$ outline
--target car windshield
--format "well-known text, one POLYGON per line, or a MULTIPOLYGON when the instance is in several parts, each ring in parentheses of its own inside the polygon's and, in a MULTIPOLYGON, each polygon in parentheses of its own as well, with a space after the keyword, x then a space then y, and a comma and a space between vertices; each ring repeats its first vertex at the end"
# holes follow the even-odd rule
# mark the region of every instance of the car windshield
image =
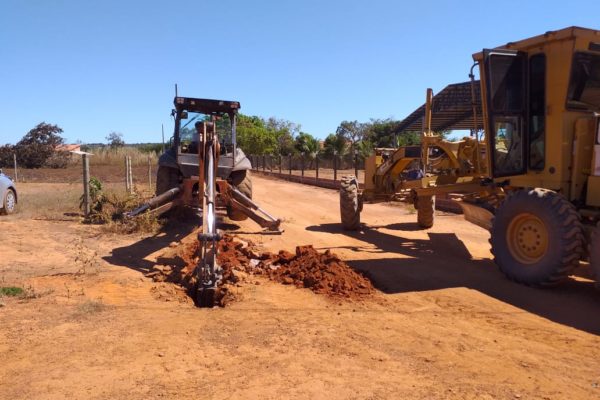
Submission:
POLYGON ((569 87, 567 101, 568 108, 581 110, 600 111, 600 55, 580 52, 574 54, 569 87))

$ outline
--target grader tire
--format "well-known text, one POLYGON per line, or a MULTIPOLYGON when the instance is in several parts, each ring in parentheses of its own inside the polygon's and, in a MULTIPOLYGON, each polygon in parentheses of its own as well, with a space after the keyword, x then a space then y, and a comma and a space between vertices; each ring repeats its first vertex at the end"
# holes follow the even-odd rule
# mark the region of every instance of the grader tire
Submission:
MULTIPOLYGON (((230 183, 246 196, 252 200, 252 182, 250 178, 250 172, 247 170, 233 171, 230 177, 230 183)), ((227 214, 229 218, 234 221, 241 221, 245 220, 249 217, 242 212, 233 208, 230 204, 227 207, 227 214)))
POLYGON ((491 237, 491 251, 500 270, 511 280, 531 286, 554 286, 565 280, 578 263, 582 255, 584 242, 583 229, 576 208, 561 195, 551 190, 536 188, 529 190, 521 190, 511 193, 500 205, 492 222, 491 237))
POLYGON ((592 232, 588 249, 590 266, 593 277, 595 281, 595 287, 600 290, 600 222, 592 232))
POLYGON ((179 186, 180 182, 180 174, 177 169, 163 166, 159 166, 157 173, 156 188, 156 195, 159 195, 171 189, 179 186))
POLYGON ((414 206, 417 210, 417 222, 420 227, 424 229, 428 229, 432 227, 434 223, 435 200, 435 196, 418 196, 414 206))
POLYGON ((340 210, 342 226, 346 230, 358 230, 360 226, 360 220, 361 204, 358 192, 358 182, 355 176, 346 176, 341 179, 340 194, 340 210))

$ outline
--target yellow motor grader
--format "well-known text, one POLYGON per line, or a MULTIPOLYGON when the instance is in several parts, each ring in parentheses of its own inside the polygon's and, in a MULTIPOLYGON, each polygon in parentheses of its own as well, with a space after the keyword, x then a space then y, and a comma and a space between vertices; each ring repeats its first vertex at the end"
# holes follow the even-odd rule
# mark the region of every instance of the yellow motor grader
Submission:
MULTIPOLYGON (((460 191, 465 194, 459 202, 467 220, 490 230, 491 251, 498 266, 508 278, 526 285, 551 286, 563 282, 582 259, 588 259, 598 281, 600 272, 600 167, 600 31, 577 27, 570 27, 478 52, 473 55, 474 67, 478 67, 480 79, 477 83, 480 95, 473 97, 473 103, 481 102, 481 114, 472 114, 471 118, 482 121, 486 156, 477 160, 476 170, 481 171, 471 181, 435 185, 422 178, 421 186, 414 190, 419 198, 460 191)), ((436 116, 434 112, 432 119, 435 126, 436 116)))
POLYGON ((410 131, 421 130, 420 146, 405 146, 397 148, 376 148, 373 154, 365 160, 365 171, 364 188, 360 191, 358 180, 353 176, 342 177, 340 192, 340 209, 342 225, 346 230, 357 230, 360 225, 360 213, 365 202, 372 203, 386 201, 402 201, 413 203, 417 211, 417 222, 422 229, 431 228, 434 220, 435 194, 421 193, 417 190, 426 187, 439 187, 450 184, 469 182, 485 172, 485 144, 477 135, 482 125, 473 116, 481 106, 472 102, 472 93, 475 89, 475 82, 465 82, 448 86, 434 97, 432 89, 427 89, 426 103, 400 125, 405 127, 407 121, 411 121, 410 131), (448 141, 436 133, 450 128, 470 129, 472 134, 459 141, 448 141), (459 105, 453 102, 458 98, 463 99, 459 105), (432 114, 437 117, 432 126, 432 114))

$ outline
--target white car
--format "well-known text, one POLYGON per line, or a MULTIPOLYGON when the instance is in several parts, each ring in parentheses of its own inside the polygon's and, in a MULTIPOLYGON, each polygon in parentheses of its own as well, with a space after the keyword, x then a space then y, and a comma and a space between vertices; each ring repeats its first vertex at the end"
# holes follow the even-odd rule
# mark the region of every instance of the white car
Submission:
POLYGON ((2 173, 0 169, 0 214, 11 214, 16 211, 17 201, 17 193, 15 185, 11 178, 2 173))

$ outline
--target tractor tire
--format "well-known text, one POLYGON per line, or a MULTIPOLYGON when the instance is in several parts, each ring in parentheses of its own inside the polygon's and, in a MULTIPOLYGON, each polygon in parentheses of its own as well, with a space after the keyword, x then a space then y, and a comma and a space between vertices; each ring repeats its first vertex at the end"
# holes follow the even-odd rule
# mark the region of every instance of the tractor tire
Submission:
POLYGON ((419 226, 424 229, 428 229, 432 227, 434 223, 435 209, 435 196, 420 196, 416 198, 414 205, 417 211, 417 222, 419 226))
POLYGON ((573 205, 561 195, 551 190, 537 188, 513 192, 500 204, 492 221, 491 238, 491 251, 500 270, 511 280, 531 286, 554 286, 565 280, 573 269, 577 266, 583 252, 584 236, 578 213, 573 205))
POLYGON ((590 240, 588 248, 589 258, 589 262, 591 270, 592 276, 595 282, 595 287, 600 290, 600 222, 594 229, 591 234, 590 240))
POLYGON ((360 226, 360 213, 362 210, 362 203, 359 198, 358 189, 359 184, 355 176, 344 176, 341 181, 340 192, 340 210, 342 226, 344 230, 358 230, 360 226))
MULTIPOLYGON (((230 183, 235 187, 247 197, 252 199, 252 182, 250 178, 250 170, 233 171, 230 176, 230 183)), ((234 221, 241 221, 245 220, 249 217, 241 211, 234 209, 231 205, 227 205, 227 214, 229 218, 234 221)))
POLYGON ((159 195, 167 191, 180 185, 180 173, 177 169, 163 166, 159 166, 157 173, 156 190, 156 195, 159 195))
POLYGON ((2 209, 0 209, 0 214, 7 215, 13 214, 16 210, 17 204, 17 198, 15 193, 12 189, 8 189, 5 194, 3 203, 4 205, 2 209))

